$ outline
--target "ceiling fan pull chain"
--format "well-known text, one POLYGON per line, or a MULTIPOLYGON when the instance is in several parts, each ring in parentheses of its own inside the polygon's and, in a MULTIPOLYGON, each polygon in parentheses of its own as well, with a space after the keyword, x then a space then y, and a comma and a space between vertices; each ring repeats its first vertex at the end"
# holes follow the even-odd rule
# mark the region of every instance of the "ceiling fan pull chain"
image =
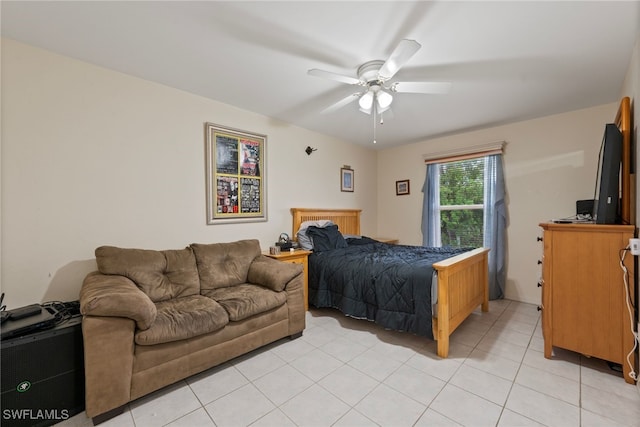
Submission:
POLYGON ((375 100, 374 99, 372 115, 373 117, 373 143, 375 144, 377 143, 376 136, 376 131, 377 113, 377 109, 375 100))

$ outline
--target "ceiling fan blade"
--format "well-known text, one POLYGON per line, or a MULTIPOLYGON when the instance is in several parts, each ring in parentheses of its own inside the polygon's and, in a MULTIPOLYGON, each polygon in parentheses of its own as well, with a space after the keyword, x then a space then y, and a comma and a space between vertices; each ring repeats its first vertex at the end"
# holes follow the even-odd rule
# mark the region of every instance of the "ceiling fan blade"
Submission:
POLYGON ((378 73, 380 80, 386 81, 392 78, 399 70, 422 46, 414 40, 407 39, 403 39, 397 46, 387 60, 380 69, 378 73))
POLYGON ((347 76, 342 75, 331 72, 318 69, 310 69, 307 74, 314 76, 328 79, 338 81, 344 83, 356 85, 360 85, 361 81, 353 77, 347 76))
POLYGON ((359 99, 361 93, 353 93, 333 104, 321 111, 321 114, 326 114, 331 113, 359 99))
POLYGON ((391 92, 406 93, 413 93, 436 94, 445 94, 451 91, 452 82, 396 82, 391 87, 391 92))

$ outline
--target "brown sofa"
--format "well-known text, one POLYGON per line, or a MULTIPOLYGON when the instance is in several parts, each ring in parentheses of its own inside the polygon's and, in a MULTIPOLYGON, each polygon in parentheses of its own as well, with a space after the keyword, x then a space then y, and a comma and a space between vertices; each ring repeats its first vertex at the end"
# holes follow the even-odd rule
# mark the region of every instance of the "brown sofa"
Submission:
POLYGON ((102 246, 95 250, 98 271, 89 274, 84 281, 80 293, 85 362, 86 400, 86 414, 97 424, 121 413, 128 402, 286 336, 293 338, 300 336, 305 326, 302 265, 285 263, 263 256, 257 240, 243 240, 229 243, 193 244, 184 249, 159 251, 102 246))

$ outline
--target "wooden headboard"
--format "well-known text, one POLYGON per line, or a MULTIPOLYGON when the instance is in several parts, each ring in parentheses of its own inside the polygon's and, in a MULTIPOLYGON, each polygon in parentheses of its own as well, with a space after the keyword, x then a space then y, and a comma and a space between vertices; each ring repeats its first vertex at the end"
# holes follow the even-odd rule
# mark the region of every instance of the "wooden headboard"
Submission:
POLYGON ((301 224, 306 221, 329 220, 333 221, 338 227, 339 231, 344 234, 360 235, 360 209, 326 209, 304 208, 291 208, 291 212, 293 217, 292 234, 292 238, 296 239, 296 234, 301 224))

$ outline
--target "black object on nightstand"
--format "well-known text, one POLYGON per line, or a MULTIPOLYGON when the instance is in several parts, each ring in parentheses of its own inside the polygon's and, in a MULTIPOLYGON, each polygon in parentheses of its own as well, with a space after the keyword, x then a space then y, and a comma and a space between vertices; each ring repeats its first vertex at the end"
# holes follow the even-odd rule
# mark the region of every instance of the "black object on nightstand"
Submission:
POLYGON ((0 341, 1 363, 1 397, 2 407, 0 423, 4 426, 47 426, 59 423, 84 410, 84 363, 81 324, 82 316, 76 315, 64 319, 57 325, 50 329, 0 341))

